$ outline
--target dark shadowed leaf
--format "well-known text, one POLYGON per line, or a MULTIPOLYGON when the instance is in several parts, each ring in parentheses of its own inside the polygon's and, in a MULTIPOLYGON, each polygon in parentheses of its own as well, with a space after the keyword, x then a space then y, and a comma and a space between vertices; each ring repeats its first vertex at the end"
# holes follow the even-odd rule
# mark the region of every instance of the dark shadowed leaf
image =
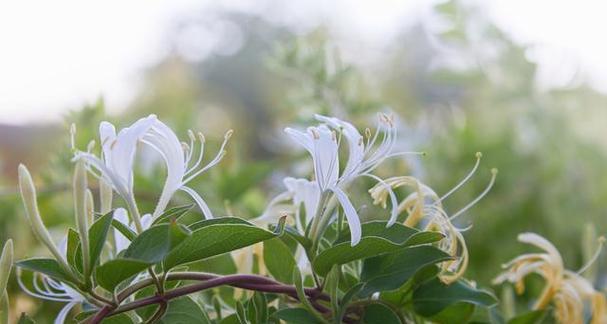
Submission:
POLYGON ((441 250, 432 246, 427 245, 406 248, 392 253, 366 259, 363 265, 363 270, 361 274, 361 281, 366 283, 361 293, 362 296, 367 296, 375 292, 393 290, 398 288, 411 278, 418 271, 429 265, 443 261, 450 260, 450 256, 441 250))
POLYGON ((459 302, 461 303, 456 303, 446 308, 437 314, 431 317, 432 322, 443 324, 455 324, 466 323, 469 321, 473 314, 476 306, 474 304, 463 302, 459 302))
POLYGON ((381 304, 371 304, 365 307, 364 314, 362 320, 363 324, 402 324, 397 314, 391 309, 381 304))
POLYGON ((318 321, 315 316, 309 313, 306 309, 300 308, 285 308, 276 312, 271 316, 279 319, 291 324, 318 324, 323 322, 318 321))
POLYGON ((521 314, 516 316, 508 321, 508 324, 532 324, 541 323, 544 318, 546 314, 546 310, 535 310, 537 311, 532 311, 521 314))
POLYGON ((97 267, 96 272, 96 278, 99 285, 109 291, 113 291, 115 287, 123 281, 135 275, 144 270, 152 264, 150 263, 133 259, 113 259, 97 267))
POLYGON ((462 281, 458 281, 450 285, 443 284, 437 277, 419 286, 413 293, 413 307, 416 312, 423 316, 429 317, 437 314, 449 306, 459 302, 463 302, 481 306, 489 307, 496 304, 497 300, 490 292, 472 287, 462 281))

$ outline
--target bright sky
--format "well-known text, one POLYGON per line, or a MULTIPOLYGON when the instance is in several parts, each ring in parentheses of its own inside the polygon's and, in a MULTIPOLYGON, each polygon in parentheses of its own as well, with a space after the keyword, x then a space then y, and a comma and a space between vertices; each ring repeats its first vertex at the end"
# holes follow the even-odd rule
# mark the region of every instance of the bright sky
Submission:
MULTIPOLYGON (((209 0, 125 0, 60 0, 46 1, 24 0, 0 1, 0 123, 20 123, 28 121, 58 120, 67 109, 72 109, 103 95, 109 107, 120 108, 126 105, 139 88, 142 69, 162 59, 168 50, 168 31, 179 18, 200 10, 214 11, 220 2, 209 0)), ((579 68, 600 89, 607 90, 607 44, 603 40, 601 31, 607 30, 602 1, 582 0, 555 1, 545 0, 492 0, 481 2, 487 5, 487 12, 504 28, 520 41, 537 45, 529 56, 542 64, 542 80, 565 85, 579 68)), ((251 12, 276 12, 279 6, 281 14, 270 17, 280 23, 299 26, 302 31, 320 22, 328 23, 337 34, 348 35, 351 41, 378 45, 393 36, 400 26, 428 12, 428 1, 419 0, 403 1, 390 0, 370 1, 361 0, 313 1, 230 1, 221 2, 222 7, 251 12)), ((183 52, 193 58, 208 53, 210 46, 222 40, 207 35, 196 39, 205 39, 208 44, 186 44, 183 52)), ((220 32, 230 32, 230 26, 219 26, 220 32)), ((194 29, 193 36, 201 36, 194 29)))

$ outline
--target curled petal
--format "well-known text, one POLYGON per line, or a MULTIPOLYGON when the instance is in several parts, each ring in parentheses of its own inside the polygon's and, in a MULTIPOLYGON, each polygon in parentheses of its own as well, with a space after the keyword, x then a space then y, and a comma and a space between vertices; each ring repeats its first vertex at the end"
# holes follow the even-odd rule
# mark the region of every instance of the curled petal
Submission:
POLYGON ((186 186, 182 186, 180 189, 184 191, 190 195, 194 200, 201 210, 206 219, 210 219, 214 218, 212 213, 208 205, 198 193, 192 189, 186 186))
POLYGON ((350 228, 351 236, 351 246, 355 246, 360 242, 362 233, 361 225, 359 217, 355 209, 346 194, 338 187, 333 187, 329 189, 334 193, 337 198, 343 209, 350 228))

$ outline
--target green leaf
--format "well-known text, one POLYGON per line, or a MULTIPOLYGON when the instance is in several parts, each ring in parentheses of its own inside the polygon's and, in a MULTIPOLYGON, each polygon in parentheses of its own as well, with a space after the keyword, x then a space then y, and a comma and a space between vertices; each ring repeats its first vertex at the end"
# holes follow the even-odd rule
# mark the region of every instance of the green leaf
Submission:
POLYGON ((122 223, 115 219, 113 219, 112 222, 112 226, 116 229, 130 241, 132 242, 137 236, 137 234, 126 225, 122 223))
POLYGON ((463 302, 488 307, 496 304, 497 300, 490 292, 483 290, 477 289, 467 284, 462 281, 458 281, 450 285, 443 284, 437 277, 419 286, 413 293, 413 306, 415 311, 420 315, 428 317, 437 314, 449 306, 458 302, 463 302))
POLYGON ((194 205, 193 204, 190 204, 186 205, 174 207, 166 211, 155 219, 152 224, 152 226, 159 224, 171 222, 175 222, 176 221, 188 212, 194 205))
POLYGON ((118 314, 104 319, 101 323, 104 324, 132 324, 134 323, 132 319, 126 314, 118 314))
POLYGON ((508 324, 532 324, 541 323, 541 322, 544 318, 546 314, 546 310, 534 310, 536 311, 532 311, 521 314, 514 317, 508 321, 508 324))
POLYGON ((249 324, 248 317, 248 315, 246 311, 242 302, 241 301, 237 301, 236 304, 236 313, 238 320, 241 324, 249 324))
POLYGON ((83 264, 81 252, 80 241, 79 235, 77 231, 69 227, 67 237, 67 243, 66 256, 67 262, 71 265, 73 269, 81 273, 83 272, 83 264))
POLYGON ((16 266, 26 270, 37 272, 44 274, 54 279, 65 282, 72 282, 70 275, 65 272, 61 267, 58 262, 53 259, 47 258, 33 258, 29 259, 23 260, 16 262, 16 266))
POLYGON ((183 241, 190 234, 185 232, 183 227, 174 222, 169 224, 161 224, 152 227, 143 232, 134 240, 131 243, 124 253, 124 257, 144 261, 150 263, 157 263, 163 260, 167 254, 171 251, 171 249, 183 241))
POLYGON ((241 324, 240 320, 238 318, 237 314, 232 314, 224 318, 220 321, 220 324, 241 324))
POLYGON ((426 266, 451 259, 450 256, 441 250, 432 246, 425 245, 406 248, 392 253, 366 259, 363 264, 363 269, 361 275, 361 282, 366 282, 361 295, 366 297, 375 292, 380 291, 387 291, 397 289, 410 279, 413 275, 426 266))
POLYGON ((263 242, 263 255, 266 267, 271 275, 276 279, 281 282, 289 284, 292 283, 292 271, 297 266, 294 258, 290 250, 285 243, 284 244, 280 238, 274 238, 263 242))
POLYGON ((139 260, 131 259, 122 259, 117 259, 111 260, 97 267, 96 272, 96 278, 99 285, 111 292, 115 289, 116 286, 125 280, 141 272, 151 265, 150 263, 139 260))
POLYGON ((340 307, 336 312, 336 315, 334 319, 336 323, 342 323, 343 316, 344 316, 351 299, 359 293, 363 286, 363 283, 358 283, 351 288, 346 292, 341 300, 340 307))
POLYGON ((191 298, 186 296, 169 301, 168 308, 165 314, 159 322, 160 323, 168 324, 172 323, 195 324, 211 324, 212 322, 198 304, 191 298))
POLYGON ((167 255, 164 262, 166 270, 170 269, 178 265, 200 260, 228 252, 260 242, 275 237, 275 234, 266 230, 247 224, 217 224, 207 226, 197 229, 177 247, 167 255))
POLYGON ((193 231, 197 230, 204 227, 213 225, 232 224, 243 224, 253 226, 251 223, 243 219, 236 217, 221 217, 219 218, 207 219, 199 221, 189 225, 188 228, 193 231))
POLYGON ((333 265, 341 265, 352 261, 397 251, 408 246, 436 242, 444 237, 442 234, 435 232, 428 233, 420 232, 415 229, 399 224, 386 228, 386 222, 370 222, 362 225, 362 237, 359 243, 355 246, 351 246, 349 239, 349 230, 344 231, 339 237, 335 245, 321 252, 313 261, 313 268, 319 275, 324 276, 331 269, 333 265))
POLYGON ((90 260, 88 261, 91 268, 92 268, 97 264, 107 238, 107 235, 112 222, 113 216, 113 212, 109 212, 95 221, 89 230, 90 246, 89 250, 90 260))
POLYGON ((458 302, 444 309, 437 314, 431 317, 432 322, 443 324, 454 324, 467 323, 472 316, 476 307, 474 304, 463 302, 458 302))
POLYGON ((0 323, 7 324, 9 323, 9 309, 10 309, 8 293, 5 289, 0 298, 0 323))
POLYGON ((386 306, 381 304, 375 303, 376 304, 371 304, 365 307, 364 314, 362 319, 362 323, 367 324, 402 324, 397 314, 391 309, 386 306))
POLYGON ((255 309, 255 323, 261 324, 268 323, 269 318, 268 303, 264 293, 256 291, 253 296, 249 301, 249 309, 255 309))
POLYGON ((272 313, 272 317, 277 318, 286 322, 290 324, 318 324, 322 323, 313 315, 309 313, 306 309, 302 308, 286 308, 278 311, 273 314, 272 313))
POLYGON ((308 249, 314 244, 311 240, 306 237, 302 235, 294 228, 290 226, 285 226, 284 232, 285 232, 287 236, 291 237, 293 239, 306 249, 308 249))

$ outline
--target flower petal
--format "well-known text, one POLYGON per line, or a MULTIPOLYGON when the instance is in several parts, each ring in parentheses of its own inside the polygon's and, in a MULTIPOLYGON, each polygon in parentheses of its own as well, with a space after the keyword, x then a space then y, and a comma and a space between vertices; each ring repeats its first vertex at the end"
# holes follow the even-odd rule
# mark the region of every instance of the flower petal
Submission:
POLYGON ((55 319, 54 324, 64 324, 66 320, 67 316, 74 306, 78 305, 79 303, 80 302, 70 302, 63 307, 55 319))
POLYGON ((193 189, 186 186, 182 186, 180 189, 184 191, 190 195, 198 205, 206 219, 210 219, 214 218, 212 213, 210 209, 206 203, 198 193, 193 190, 193 189))
POLYGON ((333 187, 329 190, 333 191, 343 209, 350 228, 351 236, 351 245, 354 246, 360 242, 362 233, 360 232, 362 231, 359 217, 355 209, 346 194, 338 187, 333 187))

